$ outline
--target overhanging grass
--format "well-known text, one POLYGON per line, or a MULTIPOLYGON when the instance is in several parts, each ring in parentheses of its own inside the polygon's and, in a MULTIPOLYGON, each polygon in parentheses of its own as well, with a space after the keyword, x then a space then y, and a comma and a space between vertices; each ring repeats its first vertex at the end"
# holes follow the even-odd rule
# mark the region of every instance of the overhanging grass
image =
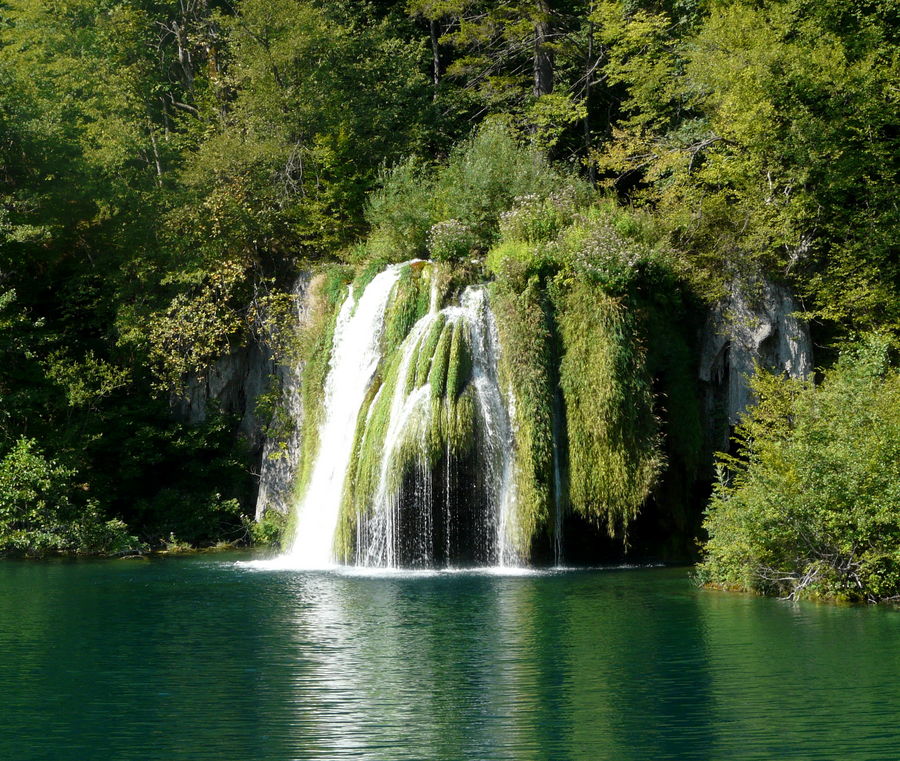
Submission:
POLYGON ((607 295, 601 288, 582 279, 557 277, 552 290, 564 353, 560 366, 560 382, 566 407, 569 444, 570 498, 573 509, 605 527, 611 537, 619 536, 626 540, 629 523, 635 518, 654 484, 662 466, 658 422, 654 416, 651 385, 646 366, 644 345, 638 333, 636 316, 626 309, 621 300, 607 295))
POLYGON ((552 425, 553 375, 551 346, 543 295, 538 281, 534 278, 522 293, 496 286, 491 290, 491 300, 501 345, 499 368, 499 378, 502 388, 512 392, 514 399, 512 424, 516 454, 514 475, 516 500, 516 535, 511 538, 520 557, 527 558, 536 535, 548 528, 552 508, 553 480, 553 429, 552 425))

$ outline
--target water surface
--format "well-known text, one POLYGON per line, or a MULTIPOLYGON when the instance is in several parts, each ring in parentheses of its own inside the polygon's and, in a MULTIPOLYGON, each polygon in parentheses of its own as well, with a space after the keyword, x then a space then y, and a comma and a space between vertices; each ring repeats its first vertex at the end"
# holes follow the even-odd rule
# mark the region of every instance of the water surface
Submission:
POLYGON ((900 759, 900 610, 799 604, 698 590, 683 569, 604 570, 508 575, 492 573, 390 574, 319 573, 261 569, 218 556, 83 562, 0 562, 0 759, 260 760, 338 759, 471 761, 717 759, 900 759))

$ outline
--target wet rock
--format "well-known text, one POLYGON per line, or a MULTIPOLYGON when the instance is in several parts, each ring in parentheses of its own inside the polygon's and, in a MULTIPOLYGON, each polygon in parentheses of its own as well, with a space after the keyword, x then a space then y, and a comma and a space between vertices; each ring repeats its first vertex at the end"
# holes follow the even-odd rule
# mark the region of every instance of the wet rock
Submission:
MULTIPOLYGON (((269 434, 265 440, 262 453, 260 476, 255 515, 257 522, 269 508, 284 514, 289 513, 293 492, 293 483, 301 452, 303 416, 304 412, 301 399, 301 380, 303 365, 299 359, 293 358, 275 367, 276 378, 281 390, 281 398, 268 425, 269 434)), ((304 326, 309 316, 309 303, 308 298, 310 279, 305 275, 299 278, 292 292, 298 326, 304 326)))

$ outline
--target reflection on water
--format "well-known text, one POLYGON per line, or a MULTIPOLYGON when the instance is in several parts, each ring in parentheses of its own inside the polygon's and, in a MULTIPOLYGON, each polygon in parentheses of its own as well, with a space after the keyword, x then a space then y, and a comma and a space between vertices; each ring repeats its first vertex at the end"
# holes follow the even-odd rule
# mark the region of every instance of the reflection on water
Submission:
POLYGON ((166 759, 253 759, 511 761, 690 759, 896 759, 900 689, 900 611, 803 605, 699 591, 679 569, 604 570, 503 575, 492 573, 311 573, 199 558, 163 560, 68 563, 0 563, 0 759, 166 759))

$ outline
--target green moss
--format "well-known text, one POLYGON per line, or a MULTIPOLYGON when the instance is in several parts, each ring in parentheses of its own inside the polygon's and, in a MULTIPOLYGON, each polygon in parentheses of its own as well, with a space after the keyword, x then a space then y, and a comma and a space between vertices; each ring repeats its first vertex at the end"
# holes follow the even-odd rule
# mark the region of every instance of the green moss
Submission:
POLYGON ((502 388, 511 390, 514 398, 512 426, 515 433, 516 458, 514 475, 516 499, 516 535, 511 537, 519 557, 527 558, 533 541, 540 532, 548 528, 552 509, 553 479, 553 447, 552 402, 554 393, 551 337, 543 294, 537 280, 532 280, 522 293, 495 286, 491 292, 491 301, 500 340, 499 378, 502 388))
POLYGON ((455 401, 462 391, 464 385, 472 374, 472 358, 465 324, 460 320, 454 325, 451 342, 445 394, 447 398, 451 403, 455 401))
POLYGON ((413 388, 417 388, 427 382, 432 362, 438 342, 443 332, 446 322, 446 315, 438 314, 429 330, 421 347, 416 361, 410 363, 410 368, 415 370, 414 377, 414 384, 411 389, 407 384, 407 394, 411 392, 413 388))
POLYGON ((527 276, 537 271, 540 267, 540 247, 536 244, 525 241, 513 239, 503 239, 502 241, 490 249, 485 260, 485 268, 497 278, 508 279, 522 283, 527 280, 527 276))
POLYGON ((417 321, 428 312, 433 268, 425 262, 415 262, 403 268, 396 284, 394 293, 385 313, 385 323, 382 343, 385 356, 389 355, 399 347, 417 321))
POLYGON ((653 399, 643 343, 637 329, 637 319, 621 300, 608 295, 600 287, 578 279, 555 279, 553 292, 564 353, 560 366, 560 381, 566 407, 569 445, 570 497, 573 508, 593 520, 605 525, 610 536, 620 536, 627 541, 627 526, 636 516, 655 482, 662 465, 658 424, 653 412, 653 399))
POLYGON ((372 510, 384 475, 386 492, 397 492, 408 473, 433 468, 448 449, 454 453, 468 453, 475 439, 476 409, 473 390, 467 385, 471 375, 471 351, 465 326, 461 323, 450 323, 444 314, 438 314, 427 331, 414 337, 409 335, 385 358, 377 392, 371 394, 360 417, 343 497, 336 543, 337 555, 346 559, 353 555, 359 516, 372 510), (406 400, 427 382, 430 386, 427 394, 421 397, 405 422, 386 461, 385 452, 394 401, 398 393, 406 400))
MULTIPOLYGON (((382 395, 383 385, 380 377, 376 376, 368 390, 359 411, 354 436, 353 448, 346 473, 338 522, 334 542, 334 554, 344 562, 349 562, 355 546, 356 512, 353 508, 356 501, 360 478, 360 457, 366 442, 366 434, 371 432, 369 428, 375 407, 382 395)), ((363 488, 367 487, 374 474, 370 471, 366 471, 369 479, 364 482, 363 488)))
POLYGON ((366 260, 357 270, 352 285, 358 301, 360 296, 376 276, 384 270, 388 262, 379 257, 366 260))
POLYGON ((442 398, 445 392, 450 351, 453 332, 453 326, 445 324, 442 330, 432 357, 428 379, 431 389, 431 398, 442 398))
MULTIPOLYGON (((477 408, 474 388, 469 382, 460 395, 454 400, 444 405, 443 438, 447 448, 452 453, 458 456, 464 456, 470 452, 475 443, 477 408)), ((438 451, 444 451, 443 447, 438 451)))
POLYGON ((388 364, 383 376, 374 382, 360 412, 354 439, 354 445, 347 470, 335 543, 336 556, 346 559, 351 557, 354 547, 358 514, 368 512, 377 491, 380 479, 383 445, 387 437, 392 404, 401 369, 402 356, 399 350, 382 362, 388 364))

